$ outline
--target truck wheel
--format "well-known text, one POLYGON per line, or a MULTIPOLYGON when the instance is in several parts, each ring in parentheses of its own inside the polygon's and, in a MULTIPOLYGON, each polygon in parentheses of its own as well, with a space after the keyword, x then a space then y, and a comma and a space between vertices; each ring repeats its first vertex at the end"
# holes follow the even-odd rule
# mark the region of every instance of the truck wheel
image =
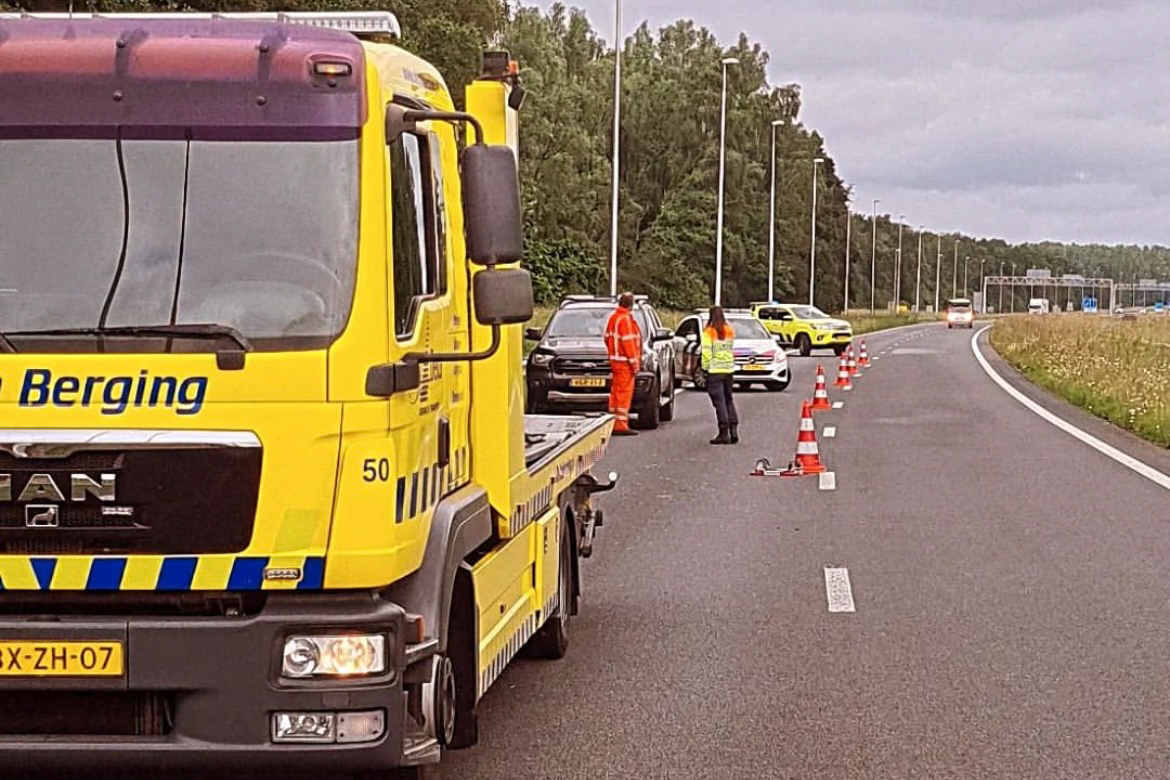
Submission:
POLYGON ((565 656, 569 643, 569 626, 572 610, 573 588, 573 552, 569 517, 567 512, 562 514, 558 574, 558 606, 530 641, 529 648, 533 657, 548 659, 559 659, 565 656))
POLYGON ((810 355, 812 350, 812 345, 810 337, 804 333, 797 334, 795 341, 795 345, 798 350, 800 355, 806 357, 810 355))
POLYGON ((669 386, 670 388, 668 402, 660 408, 660 420, 668 422, 674 420, 675 404, 675 399, 674 388, 678 387, 680 383, 675 376, 672 368, 671 373, 669 386))
POLYGON ((651 430, 659 428, 660 418, 660 406, 661 388, 656 378, 646 398, 638 410, 636 424, 636 428, 651 430))
POLYGON ((692 375, 692 381, 693 389, 700 391, 706 391, 707 384, 705 375, 701 369, 696 367, 692 375))
POLYGON ((844 354, 848 346, 839 344, 832 347, 835 356, 839 357, 844 354))

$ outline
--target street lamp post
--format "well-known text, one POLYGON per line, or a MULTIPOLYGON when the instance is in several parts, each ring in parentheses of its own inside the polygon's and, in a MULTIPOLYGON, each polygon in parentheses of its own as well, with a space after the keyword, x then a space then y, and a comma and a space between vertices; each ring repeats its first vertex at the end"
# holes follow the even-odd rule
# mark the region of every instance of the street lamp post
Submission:
POLYGON ((851 232, 852 216, 848 203, 846 203, 847 217, 846 245, 845 264, 844 287, 844 312, 848 314, 849 308, 850 257, 851 249, 851 232))
POLYGON ((738 64, 739 60, 733 57, 728 57, 721 60, 722 70, 721 109, 720 129, 719 174, 717 214, 717 234, 714 297, 714 305, 721 305, 722 277, 724 202, 725 166, 726 126, 727 82, 727 66, 738 64))
POLYGON ((923 232, 923 225, 918 228, 918 252, 917 263, 916 286, 915 303, 914 310, 917 314, 920 310, 921 276, 922 265, 923 232))
POLYGON ((953 273, 952 288, 952 298, 957 297, 957 265, 959 241, 956 238, 954 246, 953 273))
MULTIPOLYGON (((1002 282, 998 286, 998 294, 997 313, 1002 314, 1002 306, 1003 288, 1004 286, 1002 282)), ((1001 278, 1004 274, 1004 262, 1001 260, 999 272, 1001 278)))
POLYGON ((810 253, 809 286, 809 305, 814 307, 816 245, 817 209, 817 194, 818 166, 824 162, 823 158, 818 157, 813 159, 812 203, 810 253))
POLYGON ((899 218, 898 245, 894 277, 894 313, 897 313, 900 303, 901 281, 901 272, 903 253, 903 231, 905 215, 903 213, 899 218))
POLYGON ((769 246, 767 301, 772 303, 775 299, 774 292, 775 241, 776 205, 776 170, 777 166, 776 155, 776 138, 777 128, 783 124, 783 120, 772 120, 771 125, 771 187, 770 210, 769 246))
POLYGON ((970 258, 969 256, 965 256, 964 261, 964 296, 965 298, 970 291, 968 280, 968 266, 970 258))
POLYGON ((1010 307, 1013 314, 1015 310, 1015 297, 1014 290, 1015 284, 1014 280, 1016 273, 1016 263, 1011 263, 1011 275, 1013 280, 1009 294, 1010 296, 1010 307))
POLYGON ((617 298, 617 270, 619 227, 620 153, 621 62, 622 44, 621 34, 622 24, 622 0, 615 0, 615 35, 614 100, 612 170, 612 195, 610 273, 610 295, 617 298))
POLYGON ((871 272, 870 276, 871 296, 871 316, 876 313, 875 304, 875 283, 876 261, 876 234, 877 230, 876 213, 876 205, 881 202, 880 199, 873 199, 872 217, 871 260, 871 272))
POLYGON ((985 274, 984 268, 986 260, 986 257, 980 259, 980 287, 983 292, 981 304, 983 313, 986 313, 987 306, 986 301, 985 274))
POLYGON ((941 310, 939 309, 940 303, 941 273, 941 233, 937 238, 936 269, 936 282, 934 290, 935 294, 934 310, 936 314, 941 310))

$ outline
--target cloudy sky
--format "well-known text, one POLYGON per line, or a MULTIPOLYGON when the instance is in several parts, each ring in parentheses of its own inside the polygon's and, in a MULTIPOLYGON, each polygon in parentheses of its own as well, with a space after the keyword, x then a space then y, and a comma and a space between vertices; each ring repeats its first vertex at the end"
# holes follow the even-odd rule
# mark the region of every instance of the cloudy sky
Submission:
MULTIPOLYGON (((730 43, 742 30, 770 51, 773 83, 797 81, 803 86, 803 123, 821 132, 843 178, 854 187, 855 210, 869 213, 872 198, 880 198, 879 213, 905 214, 909 224, 1018 242, 1050 239, 1092 243, 1170 244, 1170 0, 632 0, 623 0, 625 35, 646 19, 655 29, 678 18, 691 18, 730 43)), ((612 40, 614 0, 569 0, 566 5, 583 7, 606 40, 612 40)))

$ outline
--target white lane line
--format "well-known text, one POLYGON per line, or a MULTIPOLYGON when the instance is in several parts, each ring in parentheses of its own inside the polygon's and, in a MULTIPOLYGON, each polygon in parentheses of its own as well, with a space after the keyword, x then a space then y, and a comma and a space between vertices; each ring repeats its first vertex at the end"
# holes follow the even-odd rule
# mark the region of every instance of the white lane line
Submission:
POLYGON ((832 491, 836 489, 835 472, 823 472, 819 474, 819 489, 822 491, 832 491))
POLYGON ((856 611, 847 568, 836 568, 824 567, 824 576, 829 613, 838 613, 845 612, 852 613, 856 611))
POLYGON ((1038 416, 1092 448, 1167 490, 1170 490, 1170 476, 1119 450, 1051 412, 1029 398, 1006 381, 991 366, 979 347, 978 338, 992 326, 986 326, 971 336, 971 348, 978 362, 987 375, 1008 394, 1038 416))
POLYGON ((825 426, 823 430, 823 436, 826 438, 836 438, 836 426, 825 426))
POLYGON ((832 403, 832 408, 835 409, 841 409, 844 405, 844 401, 836 401, 832 403))

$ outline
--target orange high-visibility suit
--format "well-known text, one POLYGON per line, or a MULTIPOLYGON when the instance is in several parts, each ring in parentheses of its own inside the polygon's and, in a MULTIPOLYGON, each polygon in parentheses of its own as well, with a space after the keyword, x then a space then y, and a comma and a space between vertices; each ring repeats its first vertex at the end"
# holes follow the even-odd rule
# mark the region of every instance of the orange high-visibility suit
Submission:
POLYGON ((635 386, 635 376, 640 369, 642 352, 642 337, 630 310, 619 306, 608 321, 605 333, 605 345, 612 372, 612 377, 609 401, 609 412, 616 417, 614 431, 629 431, 629 413, 635 386))

